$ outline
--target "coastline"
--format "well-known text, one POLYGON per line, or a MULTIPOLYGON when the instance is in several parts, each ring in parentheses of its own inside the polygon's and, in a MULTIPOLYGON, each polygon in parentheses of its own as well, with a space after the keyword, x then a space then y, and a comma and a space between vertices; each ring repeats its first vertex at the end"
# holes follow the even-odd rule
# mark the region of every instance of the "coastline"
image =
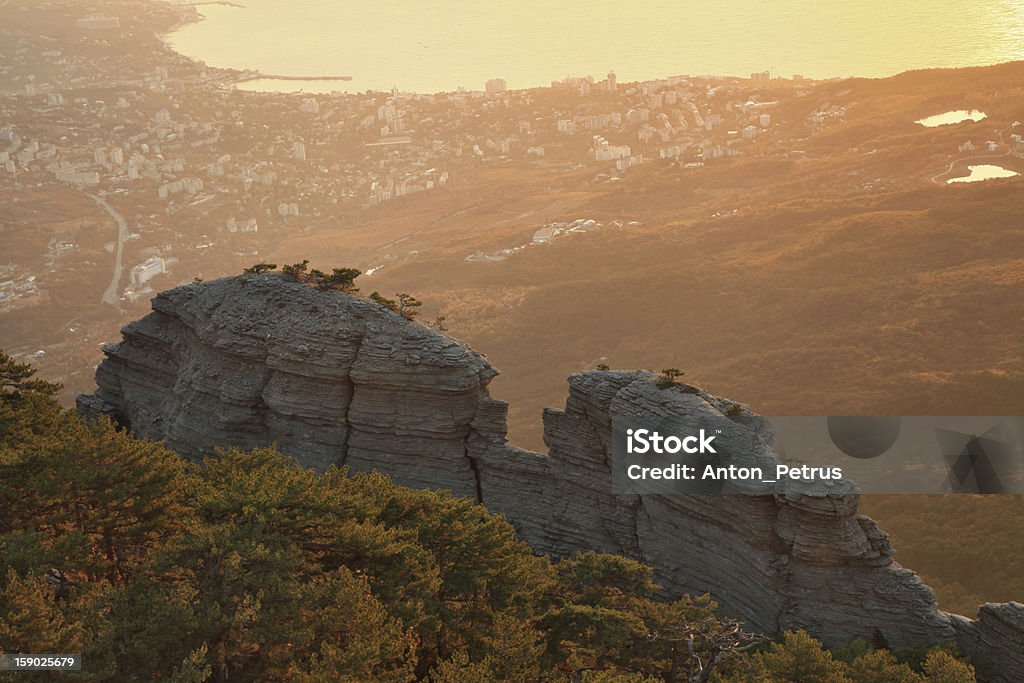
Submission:
POLYGON ((351 81, 353 76, 299 76, 268 74, 262 73, 257 70, 253 76, 240 79, 240 82, 259 79, 281 81, 351 81))
POLYGON ((295 75, 267 74, 255 69, 239 69, 231 67, 212 66, 201 60, 184 54, 171 43, 170 36, 190 24, 206 21, 206 17, 197 7, 201 5, 221 5, 245 10, 245 5, 227 0, 211 0, 204 2, 198 2, 185 6, 189 11, 179 11, 178 20, 164 31, 154 31, 154 34, 164 47, 175 54, 196 64, 202 64, 208 68, 215 69, 223 74, 229 74, 233 77, 219 79, 223 85, 234 85, 262 80, 269 81, 322 81, 326 82, 337 81, 347 82, 353 80, 352 75, 295 75))

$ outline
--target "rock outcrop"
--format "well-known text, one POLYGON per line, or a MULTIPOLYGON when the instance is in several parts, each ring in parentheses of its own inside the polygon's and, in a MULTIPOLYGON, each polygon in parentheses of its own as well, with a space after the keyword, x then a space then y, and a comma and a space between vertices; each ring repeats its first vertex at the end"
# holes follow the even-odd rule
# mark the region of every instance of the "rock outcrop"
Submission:
POLYGON ((273 274, 237 277, 179 287, 154 298, 152 314, 123 328, 123 342, 106 347, 94 394, 78 398, 82 415, 107 414, 144 439, 161 440, 185 457, 195 458, 219 445, 253 446, 274 443, 306 465, 321 469, 338 463, 357 471, 380 470, 406 486, 446 488, 505 514, 535 550, 559 557, 590 548, 626 555, 647 562, 668 592, 712 593, 724 609, 770 635, 803 627, 831 646, 882 636, 893 647, 955 642, 967 651, 984 655, 1006 681, 1024 680, 1024 604, 982 605, 977 621, 938 611, 933 591, 894 561, 888 536, 869 518, 857 514, 858 499, 849 486, 792 486, 777 494, 706 496, 616 495, 611 488, 612 417, 654 414, 685 427, 709 419, 729 419, 738 426, 723 449, 734 462, 773 461, 770 427, 757 416, 692 386, 660 390, 649 372, 590 372, 571 375, 565 410, 546 410, 543 422, 548 455, 526 451, 506 443, 506 404, 490 397, 486 386, 497 373, 485 358, 462 343, 403 318, 366 299, 317 290, 273 274))

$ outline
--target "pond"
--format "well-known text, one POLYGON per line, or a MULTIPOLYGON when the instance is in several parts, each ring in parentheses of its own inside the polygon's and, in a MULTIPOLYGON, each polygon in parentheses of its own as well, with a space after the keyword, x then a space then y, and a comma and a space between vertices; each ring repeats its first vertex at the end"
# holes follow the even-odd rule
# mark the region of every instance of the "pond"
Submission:
POLYGON ((970 110, 955 110, 927 117, 915 122, 926 127, 934 127, 959 123, 969 120, 975 122, 985 119, 988 116, 983 112, 976 109, 970 110))
POLYGON ((1014 177, 1020 174, 1016 172, 996 165, 986 164, 981 165, 974 165, 968 166, 970 174, 966 176, 948 179, 946 184, 976 182, 991 179, 1014 177))

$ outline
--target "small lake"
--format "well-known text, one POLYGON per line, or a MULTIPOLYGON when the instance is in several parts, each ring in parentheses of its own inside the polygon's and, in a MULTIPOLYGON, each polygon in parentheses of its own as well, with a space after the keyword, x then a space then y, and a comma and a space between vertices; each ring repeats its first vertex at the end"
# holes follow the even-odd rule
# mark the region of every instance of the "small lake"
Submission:
POLYGON ((926 127, 934 127, 955 124, 970 120, 976 122, 988 118, 985 113, 976 109, 970 110, 955 110, 927 117, 915 122, 926 127))
POLYGON ((970 175, 956 178, 948 179, 946 184, 977 182, 990 179, 1006 178, 1011 177, 1018 176, 1020 173, 995 165, 986 164, 982 165, 974 165, 968 166, 970 175))

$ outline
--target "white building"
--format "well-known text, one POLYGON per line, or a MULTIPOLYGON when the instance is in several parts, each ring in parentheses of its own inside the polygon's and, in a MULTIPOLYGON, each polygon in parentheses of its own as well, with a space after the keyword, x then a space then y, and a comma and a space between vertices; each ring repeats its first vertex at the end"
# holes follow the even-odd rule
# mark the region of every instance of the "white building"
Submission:
POLYGON ((157 275, 166 272, 166 264, 163 258, 157 257, 152 257, 143 263, 133 267, 130 273, 130 280, 132 287, 138 287, 143 285, 157 275))
POLYGON ((531 241, 535 244, 541 244, 549 242, 555 237, 558 231, 557 227, 542 227, 535 232, 531 241))
POLYGON ((505 79, 495 78, 487 81, 485 85, 485 92, 489 95, 495 95, 503 93, 507 91, 507 83, 505 79))
POLYGON ((593 150, 595 161, 613 161, 630 156, 631 152, 631 148, 627 145, 612 145, 602 136, 596 134, 593 138, 593 150))
POLYGON ((622 172, 626 170, 644 164, 644 156, 642 155, 632 155, 625 157, 616 160, 616 170, 622 172))

